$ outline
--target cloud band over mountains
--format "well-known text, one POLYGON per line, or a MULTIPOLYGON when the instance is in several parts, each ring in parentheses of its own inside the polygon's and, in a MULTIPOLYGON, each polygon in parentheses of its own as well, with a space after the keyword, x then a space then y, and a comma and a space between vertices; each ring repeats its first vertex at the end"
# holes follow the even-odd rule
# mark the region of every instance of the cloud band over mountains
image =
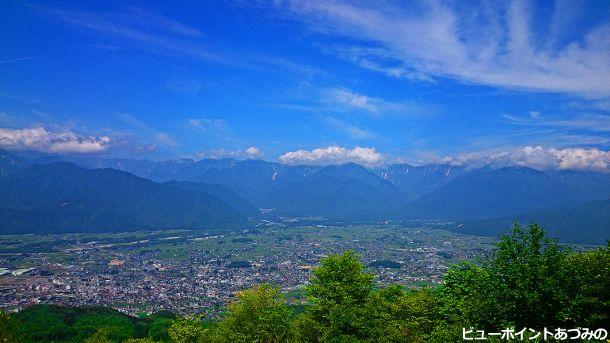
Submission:
POLYGON ((362 147, 356 146, 353 150, 338 146, 327 146, 329 147, 319 148, 311 150, 304 150, 302 149, 285 153, 278 158, 281 163, 292 165, 302 164, 315 165, 327 165, 332 164, 355 163, 370 167, 380 165, 385 162, 385 157, 374 148, 362 147))
POLYGON ((529 167, 541 170, 554 170, 558 169, 579 170, 588 170, 606 172, 610 172, 610 151, 606 151, 595 148, 566 148, 562 149, 550 148, 545 148, 541 146, 526 146, 511 151, 491 154, 487 155, 477 154, 468 154, 444 157, 444 158, 432 161, 438 163, 445 163, 453 165, 474 166, 488 165, 503 166, 518 166, 529 167))
MULTIPOLYGON (((500 166, 520 166, 543 170, 553 170, 562 169, 610 172, 610 151, 595 148, 573 147, 559 148, 528 145, 506 151, 489 153, 477 152, 420 160, 414 164, 446 164, 476 167, 485 165, 500 166)), ((46 153, 77 154, 92 154, 104 152, 113 147, 113 139, 108 136, 92 136, 79 134, 71 131, 53 132, 41 127, 16 129, 0 128, 0 148, 11 150, 31 150, 46 153)), ((291 165, 328 165, 350 163, 355 163, 372 168, 408 160, 408 156, 397 157, 382 153, 375 148, 357 146, 350 148, 334 145, 307 150, 300 149, 283 153, 277 158, 280 163, 291 165)), ((196 158, 215 158, 260 159, 264 158, 264 152, 257 147, 251 146, 243 150, 233 150, 219 149, 202 151, 196 154, 196 158)))
MULTIPOLYGON (((516 166, 529 167, 541 170, 555 170, 559 169, 599 171, 604 172, 610 172, 610 151, 605 151, 595 148, 566 148, 562 149, 550 148, 545 148, 541 146, 526 146, 510 151, 490 154, 474 153, 420 161, 418 164, 435 164, 440 163, 454 165, 478 167, 486 165, 499 166, 516 166)), ((336 146, 329 146, 310 150, 302 149, 285 153, 278 158, 280 162, 292 165, 302 164, 309 165, 324 165, 348 163, 355 163, 370 167, 376 167, 397 162, 373 148, 358 146, 352 149, 336 146)))
POLYGON ((0 128, 0 147, 9 149, 22 150, 33 150, 51 153, 96 153, 104 151, 110 147, 111 143, 110 137, 106 136, 95 137, 91 136, 82 136, 70 131, 56 132, 51 132, 41 127, 34 128, 12 129, 0 128))

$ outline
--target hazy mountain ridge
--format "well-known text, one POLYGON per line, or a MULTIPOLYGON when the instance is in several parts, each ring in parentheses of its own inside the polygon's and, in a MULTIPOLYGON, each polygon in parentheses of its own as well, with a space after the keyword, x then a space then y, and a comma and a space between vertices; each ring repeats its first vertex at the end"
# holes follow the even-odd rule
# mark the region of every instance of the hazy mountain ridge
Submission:
POLYGON ((197 191, 213 195, 242 214, 249 217, 255 217, 259 215, 259 210, 257 206, 242 197, 226 186, 218 185, 214 185, 185 181, 169 181, 164 184, 184 190, 189 191, 197 191))
POLYGON ((556 180, 577 194, 577 196, 586 201, 593 201, 597 200, 610 199, 610 175, 601 173, 566 170, 549 171, 547 173, 550 177, 556 180))
POLYGON ((524 224, 535 222, 549 229, 549 233, 555 237, 559 237, 562 241, 598 244, 603 244, 610 235, 610 199, 596 201, 573 207, 560 207, 535 210, 509 217, 475 220, 460 221, 449 228, 454 231, 470 234, 494 236, 501 232, 506 233, 511 224, 516 220, 524 224))
POLYGON ((13 153, 0 149, 0 177, 7 176, 15 173, 35 164, 47 164, 61 161, 60 156, 36 153, 32 153, 33 156, 25 157, 20 154, 13 153))
MULTIPOLYGON (((476 169, 461 166, 439 165, 415 166, 401 163, 371 170, 356 164, 333 165, 324 167, 301 165, 294 166, 260 160, 208 159, 197 161, 187 159, 161 162, 142 160, 116 159, 71 158, 75 162, 87 168, 105 167, 93 173, 99 178, 117 169, 123 170, 121 179, 126 188, 141 184, 143 178, 166 183, 156 185, 184 192, 193 191, 207 194, 211 202, 241 217, 257 217, 259 208, 273 209, 272 214, 280 216, 319 217, 334 220, 387 220, 438 219, 484 223, 500 221, 547 209, 566 208, 577 208, 590 202, 610 199, 610 174, 567 170, 541 171, 525 167, 497 167, 487 166, 476 169)), ((123 220, 129 222, 123 210, 100 208, 90 203, 96 211, 96 215, 86 213, 91 210, 88 206, 70 207, 77 222, 89 227, 101 222, 105 228, 123 220), (102 218, 100 211, 105 211, 108 224, 102 220, 94 221, 90 218, 102 218)), ((20 207, 45 199, 47 195, 39 194, 20 203, 9 197, 3 203, 5 218, 17 218, 24 215, 21 211, 39 211, 38 215, 56 223, 64 214, 48 214, 49 208, 28 208, 20 207)), ((40 158, 31 160, 9 153, 1 152, 0 166, 8 173, 18 174, 40 158)), ((163 225, 188 226, 197 224, 177 218, 171 223, 172 216, 169 212, 163 225)), ((192 200, 179 211, 189 211, 188 206, 196 208, 197 201, 192 200)), ((119 204, 126 195, 117 192, 115 202, 119 204)), ((154 221, 135 221, 141 226, 151 225, 154 221)), ((127 208, 139 206, 136 198, 127 208)), ((586 211, 571 211, 575 215, 585 215, 586 211)), ((9 192, 20 193, 18 188, 10 188, 9 192)), ((11 175, 0 178, 6 184, 11 175)), ((29 191, 38 180, 32 178, 29 191)), ((57 175, 58 181, 70 175, 57 175)), ((63 191, 59 186, 52 191, 59 193, 63 191)), ((605 224, 606 217, 601 216, 602 228, 605 224)), ((21 186, 27 189, 28 183, 24 181, 21 186)), ((223 225, 221 219, 214 224, 223 225)), ((110 182, 102 177, 100 182, 110 182)))
POLYGON ((0 150, 0 177, 12 174, 24 168, 23 164, 28 160, 21 158, 4 150, 0 150))
POLYGON ((280 213, 296 216, 322 216, 333 219, 375 219, 387 214, 390 209, 396 208, 407 201, 403 192, 385 180, 381 179, 369 170, 357 164, 345 164, 336 166, 327 166, 315 172, 309 177, 301 180, 286 182, 275 187, 274 195, 267 202, 280 213))
POLYGON ((377 168, 373 171, 382 178, 388 181, 401 190, 407 195, 409 200, 414 200, 423 195, 433 190, 462 175, 467 172, 467 168, 460 166, 452 166, 444 164, 434 165, 415 166, 408 164, 394 164, 381 168, 377 168))
POLYGON ((432 219, 440 218, 444 219, 481 218, 503 216, 520 213, 532 209, 574 205, 581 204, 594 197, 576 193, 565 185, 543 172, 524 167, 507 167, 496 169, 486 167, 465 174, 422 196, 399 211, 404 216, 408 218, 420 217, 432 219))
POLYGON ((78 231, 125 230, 159 228, 229 228, 247 224, 246 217, 213 195, 197 191, 187 191, 141 178, 129 173, 108 168, 104 169, 85 169, 67 162, 60 162, 44 165, 34 165, 24 170, 0 179, 0 199, 5 211, 0 228, 3 232, 57 231, 60 227, 64 231, 78 231), (46 217, 46 221, 37 221, 34 217, 46 217))

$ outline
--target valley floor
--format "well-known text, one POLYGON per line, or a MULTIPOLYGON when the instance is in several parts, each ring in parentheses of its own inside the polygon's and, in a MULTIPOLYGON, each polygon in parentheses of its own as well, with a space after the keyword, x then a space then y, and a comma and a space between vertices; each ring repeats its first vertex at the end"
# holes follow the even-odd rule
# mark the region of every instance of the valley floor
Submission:
POLYGON ((223 306, 240 290, 256 284, 267 283, 278 285, 287 292, 295 305, 302 301, 302 289, 308 280, 311 268, 319 263, 320 257, 350 249, 360 254, 363 262, 376 273, 379 285, 400 284, 411 286, 441 283, 441 277, 452 263, 484 257, 490 251, 494 238, 458 234, 443 230, 417 227, 409 228, 388 224, 381 225, 272 227, 230 232, 177 231, 135 232, 112 234, 75 234, 0 236, 0 309, 11 311, 35 304, 44 303, 76 306, 103 305, 110 306, 130 315, 168 310, 179 314, 204 313, 214 318, 223 306))

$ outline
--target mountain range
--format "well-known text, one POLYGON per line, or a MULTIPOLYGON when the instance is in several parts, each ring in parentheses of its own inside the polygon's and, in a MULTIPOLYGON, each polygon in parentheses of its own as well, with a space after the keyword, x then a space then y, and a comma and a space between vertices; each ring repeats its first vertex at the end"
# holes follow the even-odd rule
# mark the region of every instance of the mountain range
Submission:
POLYGON ((533 209, 562 206, 577 205, 596 198, 594 194, 585 194, 573 191, 569 186, 543 172, 528 168, 520 167, 506 167, 501 169, 483 168, 467 173, 421 196, 398 211, 396 215, 433 219, 439 218, 446 219, 496 217, 514 214, 533 209))
POLYGON ((0 211, 2 215, 0 219, 0 233, 40 232, 120 231, 125 230, 172 228, 235 228, 249 223, 246 216, 209 192, 194 190, 187 190, 167 184, 160 184, 116 169, 86 169, 67 162, 57 162, 49 164, 36 164, 16 173, 0 178, 0 211))
POLYGON ((64 231, 183 227, 190 228, 217 227, 234 227, 255 223, 261 216, 319 218, 336 221, 421 220, 440 220, 456 222, 455 229, 470 232, 496 234, 498 228, 515 219, 527 220, 532 218, 559 229, 562 237, 573 239, 582 236, 584 240, 601 242, 610 236, 610 223, 604 201, 610 200, 610 174, 567 170, 541 171, 525 167, 491 167, 472 168, 463 166, 394 164, 379 168, 367 168, 353 163, 327 166, 288 165, 260 160, 206 159, 198 161, 187 159, 160 162, 130 159, 106 159, 86 157, 44 156, 30 158, 0 150, 0 232, 64 231))
POLYGON ((549 229, 550 236, 557 237, 562 241, 595 244, 603 243, 609 238, 610 208, 610 200, 604 200, 591 202, 575 207, 562 207, 533 210, 514 216, 498 218, 459 221, 451 225, 448 229, 458 232, 479 235, 495 235, 506 230, 516 220, 524 225, 534 222, 538 223, 549 229))

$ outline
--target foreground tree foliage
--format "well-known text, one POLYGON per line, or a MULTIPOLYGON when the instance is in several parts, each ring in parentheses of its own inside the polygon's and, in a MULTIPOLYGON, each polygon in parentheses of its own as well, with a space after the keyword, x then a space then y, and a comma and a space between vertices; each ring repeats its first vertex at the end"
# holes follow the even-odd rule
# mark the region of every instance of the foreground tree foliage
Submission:
POLYGON ((321 266, 314 269, 311 284, 307 286, 306 290, 312 305, 299 320, 300 336, 302 341, 328 341, 332 339, 339 341, 346 337, 364 338, 368 336, 369 326, 366 307, 372 291, 374 275, 370 273, 364 272, 364 265, 358 261, 353 252, 348 251, 340 255, 333 255, 322 259, 321 266))
POLYGON ((220 321, 207 321, 194 317, 170 319, 167 315, 140 320, 104 310, 97 313, 80 313, 81 309, 64 309, 65 314, 57 315, 57 307, 35 307, 10 316, 0 315, 0 341, 32 342, 69 341, 110 342, 400 342, 462 342, 462 327, 499 332, 504 327, 527 328, 610 328, 610 246, 576 253, 546 237, 543 228, 535 224, 525 228, 516 223, 509 234, 501 236, 490 258, 477 264, 466 262, 452 266, 445 276, 443 285, 435 288, 408 289, 398 286, 375 289, 374 277, 351 251, 323 258, 319 267, 315 268, 306 292, 306 310, 297 315, 277 287, 261 285, 239 293, 233 303, 228 306, 225 316, 220 321))
POLYGON ((153 329, 164 325, 168 328, 176 317, 170 313, 160 313, 143 318, 134 318, 105 307, 87 307, 79 308, 50 305, 38 305, 23 310, 15 314, 9 315, 0 314, 0 342, 121 342, 135 338, 149 338, 153 341, 160 341, 168 337, 159 334, 153 329))
POLYGON ((544 237, 544 230, 534 223, 526 229, 516 223, 510 235, 502 235, 491 258, 480 266, 469 263, 454 266, 445 277, 445 283, 440 289, 439 296, 443 305, 447 321, 489 330, 494 328, 511 326, 532 328, 555 327, 570 328, 579 326, 586 327, 607 327, 609 322, 610 304, 610 294, 607 287, 610 283, 610 254, 608 248, 575 253, 559 247, 557 241, 544 237))
POLYGON ((292 340, 293 335, 291 314, 292 310, 287 304, 283 296, 277 288, 266 285, 261 285, 237 294, 237 300, 228 306, 227 315, 222 321, 206 330, 203 341, 210 342, 283 342, 292 340))

